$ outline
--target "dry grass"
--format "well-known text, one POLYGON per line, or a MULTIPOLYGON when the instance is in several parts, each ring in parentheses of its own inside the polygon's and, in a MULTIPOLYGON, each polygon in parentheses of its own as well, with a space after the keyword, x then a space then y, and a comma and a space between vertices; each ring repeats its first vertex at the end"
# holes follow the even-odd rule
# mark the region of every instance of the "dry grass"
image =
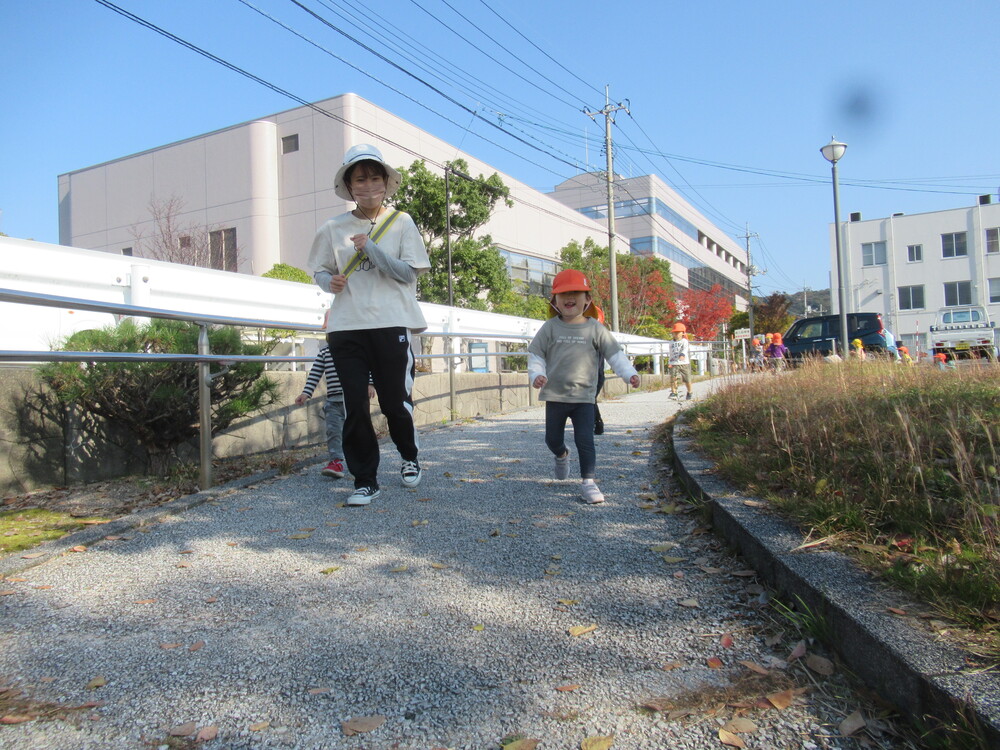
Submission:
POLYGON ((761 376, 728 386, 692 412, 698 442, 716 459, 725 478, 769 499, 782 511, 819 535, 835 537, 864 555, 888 577, 932 602, 952 617, 982 633, 997 635, 1000 619, 1000 367, 972 367, 943 372, 933 368, 867 363, 811 364, 779 376, 761 376))

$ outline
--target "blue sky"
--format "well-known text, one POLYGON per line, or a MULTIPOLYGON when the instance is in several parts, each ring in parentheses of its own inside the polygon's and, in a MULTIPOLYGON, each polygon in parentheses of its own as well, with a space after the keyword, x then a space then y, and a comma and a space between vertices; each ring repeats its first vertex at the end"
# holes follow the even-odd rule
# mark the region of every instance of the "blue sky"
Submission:
MULTIPOLYGON (((364 6, 357 0, 297 0, 329 23, 325 25, 291 0, 115 0, 116 5, 304 100, 315 101, 353 91, 543 192, 583 169, 603 169, 603 119, 593 122, 583 111, 603 108, 606 83, 614 104, 628 99, 629 113, 618 113, 614 133, 616 171, 627 176, 655 172, 723 230, 736 237, 749 225, 753 262, 767 273, 754 279, 757 294, 829 286, 828 228, 833 212, 829 165, 818 151, 834 135, 849 145, 840 167, 842 217, 855 210, 869 218, 973 205, 978 194, 1000 191, 1000 154, 995 135, 1000 116, 1000 69, 995 48, 1000 6, 995 0, 848 0, 824 4, 791 0, 608 3, 585 0, 394 0, 364 6)), ((297 102, 159 35, 94 0, 0 2, 0 91, 0 232, 55 243, 58 239, 57 175, 296 106, 297 102)))

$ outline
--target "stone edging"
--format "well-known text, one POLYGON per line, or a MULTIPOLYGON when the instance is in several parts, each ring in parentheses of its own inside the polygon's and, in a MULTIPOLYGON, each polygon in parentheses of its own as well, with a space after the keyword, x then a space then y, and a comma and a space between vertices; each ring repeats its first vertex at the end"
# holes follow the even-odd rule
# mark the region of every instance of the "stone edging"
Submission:
POLYGON ((964 723, 974 716, 989 747, 1000 747, 1000 675, 969 672, 962 650, 936 640, 908 618, 889 613, 888 606, 908 610, 910 602, 904 595, 889 590, 840 553, 817 548, 794 551, 804 541, 801 532, 788 522, 760 508, 746 505, 744 501, 753 500, 716 476, 714 464, 697 451, 693 441, 686 436, 683 412, 673 427, 673 463, 679 478, 690 494, 710 504, 714 532, 733 546, 766 583, 785 597, 799 597, 812 613, 824 619, 834 637, 832 645, 847 666, 879 694, 921 725, 927 725, 927 717, 964 723))

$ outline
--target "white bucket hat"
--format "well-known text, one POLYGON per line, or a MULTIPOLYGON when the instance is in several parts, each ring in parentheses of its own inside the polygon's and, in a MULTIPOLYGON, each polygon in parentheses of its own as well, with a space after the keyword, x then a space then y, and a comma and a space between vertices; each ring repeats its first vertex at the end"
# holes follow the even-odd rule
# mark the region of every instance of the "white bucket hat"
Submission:
POLYGON ((369 160, 377 162, 383 166, 387 172, 386 189, 385 199, 390 198, 399 188, 401 184, 401 177, 398 171, 385 162, 379 149, 372 145, 366 144, 359 144, 352 147, 346 152, 343 163, 336 173, 334 183, 335 194, 346 200, 354 200, 345 181, 344 176, 348 168, 362 161, 369 160))

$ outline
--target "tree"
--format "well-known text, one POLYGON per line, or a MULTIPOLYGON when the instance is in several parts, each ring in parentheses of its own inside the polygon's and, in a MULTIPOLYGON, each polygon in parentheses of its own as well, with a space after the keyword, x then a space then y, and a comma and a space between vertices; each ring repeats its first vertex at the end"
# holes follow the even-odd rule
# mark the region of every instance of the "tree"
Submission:
MULTIPOLYGON (((152 473, 164 474, 175 456, 177 446, 197 436, 199 431, 198 366, 193 363, 140 362, 136 363, 87 363, 61 362, 41 367, 41 376, 63 403, 76 404, 87 411, 126 428, 146 451, 152 473)), ((147 353, 197 353, 199 326, 192 323, 158 320, 139 325, 128 318, 116 326, 77 332, 64 341, 62 349, 69 351, 136 352, 147 353)), ((263 409, 278 400, 278 384, 263 374, 263 363, 239 362, 225 368, 212 364, 211 396, 213 433, 226 429, 236 419, 263 409)), ((260 355, 267 353, 267 345, 243 343, 239 330, 231 327, 220 327, 208 331, 212 353, 260 355)))
POLYGON ((550 307, 549 301, 541 296, 530 294, 528 290, 528 284, 521 280, 516 280, 511 287, 494 305, 492 311, 497 313, 539 320, 547 320, 550 307))
POLYGON ((306 271, 288 264, 278 263, 273 265, 270 270, 262 274, 262 277, 308 284, 313 284, 314 280, 306 271))
MULTIPOLYGON (((619 254, 616 259, 619 317, 620 332, 654 337, 658 337, 674 319, 676 307, 673 298, 673 285, 669 262, 653 257, 619 254)), ((582 246, 575 240, 562 249, 560 257, 564 268, 572 268, 583 271, 588 277, 594 290, 595 301, 605 312, 607 325, 611 325, 610 284, 610 259, 608 249, 587 238, 582 246)))
POLYGON ((731 294, 725 293, 721 285, 716 284, 708 291, 693 289, 684 289, 679 302, 681 316, 688 330, 696 340, 707 341, 720 340, 720 325, 729 319, 733 312, 733 299, 731 294))
MULTIPOLYGON (((495 172, 491 177, 467 180, 454 174, 449 180, 451 204, 450 212, 453 298, 456 306, 483 309, 500 303, 510 290, 510 279, 503 256, 493 245, 489 235, 475 237, 477 230, 486 223, 501 200, 508 206, 514 205, 509 198, 509 190, 495 172)), ((447 227, 445 178, 429 171, 424 160, 417 160, 408 168, 400 169, 401 185, 392 200, 393 205, 411 216, 422 234, 431 262, 431 269, 418 280, 418 294, 423 301, 448 304, 448 254, 445 242, 447 227)), ((468 165, 463 159, 446 163, 456 171, 467 173, 468 165)))
POLYGON ((784 333, 794 320, 794 316, 789 311, 791 300, 785 293, 775 292, 754 305, 755 328, 760 332, 775 332, 784 333))
POLYGON ((164 200, 151 199, 148 206, 153 225, 153 233, 148 237, 138 224, 129 228, 133 241, 133 254, 140 257, 207 268, 215 268, 236 271, 240 251, 235 242, 235 230, 216 230, 204 225, 184 223, 181 218, 185 203, 176 195, 164 200))

